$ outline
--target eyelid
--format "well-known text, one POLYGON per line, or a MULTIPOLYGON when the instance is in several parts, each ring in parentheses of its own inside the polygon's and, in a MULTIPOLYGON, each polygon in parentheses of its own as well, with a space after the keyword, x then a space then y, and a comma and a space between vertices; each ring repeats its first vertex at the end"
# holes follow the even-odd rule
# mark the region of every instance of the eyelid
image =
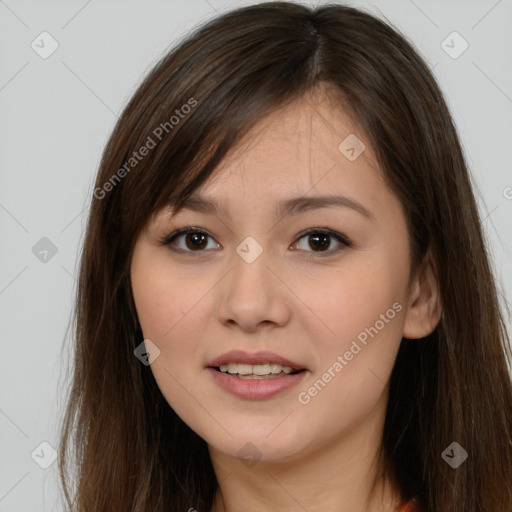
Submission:
MULTIPOLYGON (((213 237, 206 231, 201 228, 197 228, 193 226, 188 226, 174 231, 170 234, 163 238, 160 242, 161 245, 167 245, 171 243, 174 239, 183 234, 194 233, 200 233, 208 236, 213 239, 213 237)), ((194 251, 189 251, 192 252, 194 251)))
MULTIPOLYGON (((340 246, 326 251, 302 251, 310 255, 307 257, 319 257, 331 255, 335 253, 343 247, 352 247, 354 244, 343 234, 328 228, 314 227, 305 230, 296 235, 293 245, 301 239, 310 234, 325 234, 330 236, 340 243, 340 246)), ((200 233, 214 240, 214 237, 204 229, 192 226, 188 226, 174 231, 163 239, 159 241, 159 245, 169 245, 177 238, 181 235, 192 233, 200 233)), ((180 249, 171 249, 176 252, 189 253, 201 253, 208 252, 205 250, 193 251, 180 249)))
MULTIPOLYGON (((334 238, 339 242, 344 244, 347 246, 351 246, 352 242, 343 234, 328 228, 315 227, 309 228, 303 231, 296 236, 297 241, 298 240, 310 234, 314 234, 319 233, 328 235, 334 238)), ((333 250, 329 251, 325 251, 325 253, 332 253, 333 250)))

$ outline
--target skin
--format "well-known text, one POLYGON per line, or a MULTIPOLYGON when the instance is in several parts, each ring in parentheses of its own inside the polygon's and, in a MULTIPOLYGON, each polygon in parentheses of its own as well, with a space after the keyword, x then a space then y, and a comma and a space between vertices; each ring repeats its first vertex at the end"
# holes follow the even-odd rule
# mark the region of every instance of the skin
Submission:
POLYGON ((386 478, 379 478, 378 451, 381 446, 390 376, 402 337, 417 338, 431 333, 440 318, 440 303, 437 285, 429 266, 410 278, 411 263, 405 216, 400 201, 385 184, 374 155, 363 133, 345 112, 320 95, 304 97, 275 112, 256 125, 198 192, 228 208, 228 216, 184 210, 173 216, 171 210, 163 210, 151 220, 136 241, 131 267, 133 294, 144 337, 153 341, 161 351, 150 367, 163 394, 181 418, 207 442, 219 485, 212 512, 259 511, 394 511, 402 500, 400 493, 386 478), (218 387, 205 367, 208 361, 234 348, 252 352, 268 349, 307 367, 307 374, 299 384, 265 401, 237 398, 218 387), (366 344, 307 405, 298 401, 298 394, 309 389, 349 348, 363 330, 373 325, 396 303, 403 307, 366 344), (328 207, 283 217, 274 212, 276 204, 291 197, 326 195, 345 195, 371 211, 371 219, 350 208, 328 207), (195 249, 188 235, 180 235, 173 246, 189 252, 176 252, 158 242, 176 230, 190 225, 210 233, 202 249, 195 249), (349 134, 354 134, 367 145, 361 156, 350 162, 337 148, 349 134), (345 235, 353 245, 344 246, 331 237, 318 242, 300 233, 311 227, 326 228, 345 235), (248 235, 255 239, 264 252, 249 264, 235 250, 248 235), (236 456, 249 441, 257 448, 259 460, 250 467, 236 456))

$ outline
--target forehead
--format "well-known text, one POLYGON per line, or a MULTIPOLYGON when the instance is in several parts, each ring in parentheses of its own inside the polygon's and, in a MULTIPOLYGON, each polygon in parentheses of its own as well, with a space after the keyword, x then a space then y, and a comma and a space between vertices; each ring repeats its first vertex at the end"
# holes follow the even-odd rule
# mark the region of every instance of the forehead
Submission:
MULTIPOLYGON (((251 159, 271 156, 280 160, 299 161, 303 162, 305 156, 315 157, 320 150, 324 157, 339 163, 339 156, 345 154, 340 151, 340 143, 352 135, 363 141, 366 137, 363 133, 355 117, 348 108, 341 105, 323 93, 310 93, 270 113, 256 124, 235 147, 231 149, 225 165, 232 160, 250 155, 251 159)), ((365 140, 365 150, 362 158, 369 160, 374 158, 369 142, 365 140)))
POLYGON ((198 191, 203 196, 228 197, 233 200, 241 193, 262 194, 261 199, 268 201, 276 194, 296 195, 316 191, 324 193, 340 192, 357 186, 372 189, 384 186, 383 176, 368 140, 351 113, 325 96, 317 94, 306 96, 274 111, 258 122, 228 154, 209 179, 198 191))

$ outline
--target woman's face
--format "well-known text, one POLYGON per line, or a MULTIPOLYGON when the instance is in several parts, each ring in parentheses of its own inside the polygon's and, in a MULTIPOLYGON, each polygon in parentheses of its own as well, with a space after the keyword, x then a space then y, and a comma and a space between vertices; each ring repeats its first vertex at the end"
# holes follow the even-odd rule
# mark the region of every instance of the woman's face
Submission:
POLYGON ((131 275, 135 304, 144 336, 160 349, 150 367, 161 391, 176 413, 218 453, 256 460, 293 460, 352 437, 365 435, 368 443, 383 424, 388 395, 387 385, 403 333, 407 313, 410 260, 406 221, 399 201, 385 184, 368 142, 346 115, 326 102, 308 98, 277 111, 260 123, 197 194, 201 199, 173 216, 171 210, 161 211, 138 238, 132 260, 131 275), (165 246, 159 242, 184 227, 193 227, 192 233, 178 235, 165 246))

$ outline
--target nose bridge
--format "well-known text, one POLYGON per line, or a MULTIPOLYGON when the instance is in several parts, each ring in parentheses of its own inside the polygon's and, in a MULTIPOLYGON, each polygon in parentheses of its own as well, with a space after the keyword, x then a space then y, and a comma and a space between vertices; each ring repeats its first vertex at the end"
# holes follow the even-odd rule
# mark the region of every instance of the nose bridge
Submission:
POLYGON ((245 329, 252 330, 261 322, 268 321, 282 325, 288 317, 289 311, 284 299, 285 290, 270 268, 275 266, 272 262, 272 251, 267 247, 263 247, 263 237, 261 237, 262 243, 258 242, 254 236, 247 236, 235 249, 231 262, 232 270, 223 286, 219 310, 220 320, 224 322, 232 320, 245 329))
POLYGON ((258 237, 260 241, 252 236, 246 236, 235 249, 235 255, 233 255, 233 262, 234 266, 232 280, 234 284, 239 284, 243 293, 257 290, 261 299, 273 287, 269 282, 272 277, 268 267, 272 265, 270 261, 271 257, 271 251, 267 245, 264 247, 265 242, 262 237, 258 237), (247 288, 245 291, 243 287, 247 288))

